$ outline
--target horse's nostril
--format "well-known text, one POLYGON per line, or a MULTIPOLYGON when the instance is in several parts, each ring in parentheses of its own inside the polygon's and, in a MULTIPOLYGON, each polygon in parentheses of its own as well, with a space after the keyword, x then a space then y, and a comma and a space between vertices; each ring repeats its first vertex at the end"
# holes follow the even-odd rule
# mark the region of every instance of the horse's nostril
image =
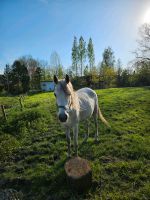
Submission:
POLYGON ((65 122, 67 120, 67 116, 64 112, 64 114, 59 114, 59 119, 61 122, 65 122))

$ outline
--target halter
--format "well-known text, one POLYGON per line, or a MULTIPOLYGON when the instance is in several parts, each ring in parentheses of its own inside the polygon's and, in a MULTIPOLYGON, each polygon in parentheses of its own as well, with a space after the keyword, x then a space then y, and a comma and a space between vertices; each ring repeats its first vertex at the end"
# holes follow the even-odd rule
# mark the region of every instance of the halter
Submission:
POLYGON ((66 106, 60 106, 62 105, 58 106, 58 108, 64 108, 62 109, 67 110, 66 106))
MULTIPOLYGON (((69 110, 65 107, 67 106, 59 105, 60 106, 57 105, 58 108, 63 108, 65 110, 69 110)), ((71 109, 72 101, 70 101, 68 107, 70 109, 71 109)))
MULTIPOLYGON (((58 108, 64 108, 62 109, 67 110, 66 106, 60 105, 59 106, 57 105, 58 108)), ((65 94, 66 92, 66 91, 62 83, 60 81, 60 84, 64 92, 65 94)), ((72 101, 72 96, 69 103, 69 107, 68 105, 69 109, 71 109, 72 101)))

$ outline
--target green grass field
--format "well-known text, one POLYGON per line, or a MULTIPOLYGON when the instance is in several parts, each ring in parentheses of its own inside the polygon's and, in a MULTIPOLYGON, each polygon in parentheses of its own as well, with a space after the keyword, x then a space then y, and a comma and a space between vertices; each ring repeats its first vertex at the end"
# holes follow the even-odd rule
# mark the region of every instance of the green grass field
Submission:
POLYGON ((96 91, 99 98, 99 103, 102 113, 110 124, 112 128, 108 129, 100 120, 99 125, 99 143, 94 143, 94 123, 91 119, 90 132, 90 136, 86 144, 82 144, 83 139, 86 128, 84 123, 80 123, 79 138, 79 156, 89 160, 93 171, 93 179, 92 186, 88 192, 79 195, 71 190, 67 184, 64 168, 66 160, 66 152, 67 148, 65 134, 57 119, 55 100, 53 93, 44 93, 26 96, 24 100, 24 109, 22 112, 20 109, 18 97, 0 97, 0 103, 6 106, 6 112, 8 119, 5 123, 0 112, 0 188, 12 188, 22 192, 25 200, 63 200, 67 199, 78 200, 83 199, 94 200, 98 199, 103 200, 125 200, 129 199, 140 200, 146 200, 150 199, 150 88, 147 87, 143 88, 123 88, 99 90, 96 91))

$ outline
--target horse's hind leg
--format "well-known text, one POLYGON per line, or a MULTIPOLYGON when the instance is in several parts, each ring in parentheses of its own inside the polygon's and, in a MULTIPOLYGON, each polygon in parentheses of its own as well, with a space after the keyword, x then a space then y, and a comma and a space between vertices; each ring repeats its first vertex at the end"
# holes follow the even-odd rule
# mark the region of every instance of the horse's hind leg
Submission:
POLYGON ((70 129, 66 129, 66 136, 68 149, 68 157, 72 156, 71 155, 71 140, 70 133, 70 129))
POLYGON ((98 107, 96 106, 93 114, 95 126, 95 141, 98 141, 98 134, 99 136, 98 129, 98 107))
POLYGON ((88 141, 87 140, 89 136, 89 120, 88 118, 85 122, 85 126, 88 128, 86 130, 88 131, 86 132, 84 137, 84 141, 88 141))

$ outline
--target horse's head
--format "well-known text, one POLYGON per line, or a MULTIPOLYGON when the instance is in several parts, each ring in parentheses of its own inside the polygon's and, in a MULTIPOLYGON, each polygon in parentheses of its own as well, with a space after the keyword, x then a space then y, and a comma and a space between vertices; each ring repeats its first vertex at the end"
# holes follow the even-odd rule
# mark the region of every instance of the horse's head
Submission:
POLYGON ((54 94, 56 98, 56 102, 58 109, 58 117, 61 122, 67 122, 67 121, 69 117, 69 112, 71 108, 72 100, 71 92, 73 91, 72 86, 71 82, 70 84, 69 76, 67 74, 64 80, 60 80, 60 82, 57 77, 54 74, 54 81, 55 85, 54 94))

